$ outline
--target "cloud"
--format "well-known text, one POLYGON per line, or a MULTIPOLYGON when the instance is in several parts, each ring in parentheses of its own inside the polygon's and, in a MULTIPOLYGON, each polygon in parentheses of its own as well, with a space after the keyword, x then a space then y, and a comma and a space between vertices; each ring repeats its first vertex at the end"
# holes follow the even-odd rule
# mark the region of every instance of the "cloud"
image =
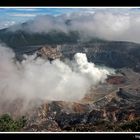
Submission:
POLYGON ((17 8, 14 10, 19 11, 32 11, 30 12, 34 11, 37 11, 39 9, 33 8, 29 8, 25 7, 27 8, 17 8))
MULTIPOLYGON (((90 9, 85 12, 79 12, 62 14, 58 16, 46 15, 36 16, 33 20, 28 22, 27 26, 21 29, 28 32, 39 33, 46 33, 52 30, 58 30, 67 33, 74 30, 77 31, 83 36, 87 38, 90 37, 98 37, 103 39, 121 41, 129 41, 136 42, 140 43, 140 37, 139 39, 140 33, 140 13, 138 10, 126 9, 127 10, 121 9, 117 9, 112 11, 112 13, 110 9, 104 9, 94 10, 90 9), (70 24, 68 26, 66 23, 67 20, 70 20, 70 24)), ((16 26, 12 28, 12 29, 16 30, 16 26)))
POLYGON ((83 98, 88 91, 97 84, 105 82, 106 76, 112 74, 108 70, 104 68, 100 68, 96 67, 93 63, 89 63, 87 60, 86 55, 82 53, 78 53, 74 55, 74 60, 69 63, 65 63, 59 60, 60 59, 55 60, 50 63, 50 62, 41 58, 36 59, 36 54, 30 56, 26 55, 24 57, 26 58, 21 62, 19 62, 14 59, 15 53, 10 49, 1 45, 0 48, 0 105, 0 113, 5 111, 4 109, 4 105, 8 106, 8 111, 14 107, 10 103, 16 104, 16 101, 22 100, 24 105, 20 108, 21 112, 26 111, 31 108, 30 103, 38 104, 41 100, 41 103, 45 102, 49 100, 73 101, 77 101, 83 98))
POLYGON ((14 13, 10 14, 11 16, 22 17, 35 17, 37 15, 35 14, 23 13, 14 13))
POLYGON ((0 29, 6 28, 15 24, 16 24, 15 21, 0 21, 0 29))

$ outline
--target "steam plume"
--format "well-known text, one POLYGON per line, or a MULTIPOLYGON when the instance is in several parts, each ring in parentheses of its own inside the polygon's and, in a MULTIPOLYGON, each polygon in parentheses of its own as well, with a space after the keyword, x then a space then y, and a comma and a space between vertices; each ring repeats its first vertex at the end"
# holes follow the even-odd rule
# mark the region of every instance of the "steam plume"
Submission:
POLYGON ((88 91, 90 87, 105 81, 105 80, 110 73, 108 70, 101 68, 96 67, 93 63, 89 63, 87 59, 86 54, 80 53, 75 54, 73 62, 72 60, 72 65, 67 64, 63 62, 58 59, 51 62, 40 58, 34 59, 36 58, 36 54, 29 56, 25 55, 25 60, 19 62, 14 59, 15 55, 11 49, 1 46, 0 49, 0 103, 6 102, 7 104, 16 100, 16 99, 20 99, 24 100, 27 108, 29 102, 32 101, 35 103, 36 101, 57 100, 70 101, 74 101, 82 99, 88 91))

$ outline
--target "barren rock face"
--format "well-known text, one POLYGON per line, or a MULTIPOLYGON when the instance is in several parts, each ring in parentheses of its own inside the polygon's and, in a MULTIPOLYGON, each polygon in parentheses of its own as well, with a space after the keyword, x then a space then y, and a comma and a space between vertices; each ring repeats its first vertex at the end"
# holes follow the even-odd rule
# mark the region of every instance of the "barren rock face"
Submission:
POLYGON ((114 84, 115 85, 125 83, 125 77, 123 76, 109 76, 107 80, 106 81, 110 84, 114 84))
POLYGON ((45 46, 43 47, 39 50, 37 51, 37 55, 45 59, 53 60, 56 59, 60 58, 62 55, 57 48, 53 48, 49 46, 45 46))
POLYGON ((59 101, 55 101, 47 103, 34 110, 34 113, 30 113, 27 127, 25 127, 25 131, 65 131, 78 128, 78 130, 87 130, 87 126, 90 131, 99 131, 97 130, 103 131, 102 127, 98 127, 101 125, 105 126, 104 125, 101 121, 111 122, 106 124, 117 123, 118 125, 127 121, 132 121, 140 117, 139 105, 138 107, 139 102, 140 101, 135 98, 135 95, 128 93, 123 90, 120 90, 114 94, 106 96, 97 102, 90 104, 85 104, 69 102, 59 101), (100 121, 101 124, 99 126, 97 125, 100 121), (127 97, 130 97, 134 99, 132 100, 129 98, 127 97))

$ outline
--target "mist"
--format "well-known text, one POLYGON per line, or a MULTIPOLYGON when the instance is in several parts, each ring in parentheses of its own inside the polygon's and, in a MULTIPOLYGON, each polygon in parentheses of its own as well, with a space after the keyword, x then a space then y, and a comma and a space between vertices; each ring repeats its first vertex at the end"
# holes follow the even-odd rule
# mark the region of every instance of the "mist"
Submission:
POLYGON ((0 48, 0 97, 1 110, 7 107, 12 106, 10 104, 19 100, 23 102, 21 106, 23 110, 28 110, 26 109, 33 107, 28 104, 32 103, 34 105, 40 104, 47 101, 77 101, 81 99, 86 95, 90 88, 95 86, 100 83, 104 83, 107 76, 112 72, 104 68, 99 68, 93 63, 89 63, 87 59, 86 54, 80 53, 75 54, 73 60, 69 63, 63 62, 58 59, 54 60, 51 62, 47 60, 40 58, 36 58, 36 54, 30 55, 24 55, 24 59, 21 63, 15 59, 15 53, 11 49, 1 45, 0 48))
POLYGON ((58 16, 46 15, 40 15, 36 16, 33 20, 28 21, 24 26, 19 25, 15 25, 8 29, 11 31, 23 30, 29 33, 47 33, 51 31, 60 31, 65 33, 69 33, 71 31, 77 31, 80 33, 81 37, 88 38, 92 37, 96 37, 107 40, 123 41, 127 41, 136 42, 140 43, 140 38, 139 40, 140 32, 140 27, 139 29, 140 23, 140 14, 126 11, 128 12, 116 12, 114 13, 110 11, 104 11, 96 11, 92 13, 81 12, 77 13, 62 14, 58 16))

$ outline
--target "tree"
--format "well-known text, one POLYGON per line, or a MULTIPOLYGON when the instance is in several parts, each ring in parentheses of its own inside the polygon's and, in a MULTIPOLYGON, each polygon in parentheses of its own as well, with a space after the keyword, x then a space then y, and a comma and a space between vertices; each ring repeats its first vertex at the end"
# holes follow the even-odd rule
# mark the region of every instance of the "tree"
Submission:
POLYGON ((23 116, 18 119, 14 120, 11 116, 7 114, 2 114, 4 115, 0 116, 0 131, 3 132, 7 131, 5 132, 10 131, 19 131, 25 126, 26 122, 26 118, 23 116))

